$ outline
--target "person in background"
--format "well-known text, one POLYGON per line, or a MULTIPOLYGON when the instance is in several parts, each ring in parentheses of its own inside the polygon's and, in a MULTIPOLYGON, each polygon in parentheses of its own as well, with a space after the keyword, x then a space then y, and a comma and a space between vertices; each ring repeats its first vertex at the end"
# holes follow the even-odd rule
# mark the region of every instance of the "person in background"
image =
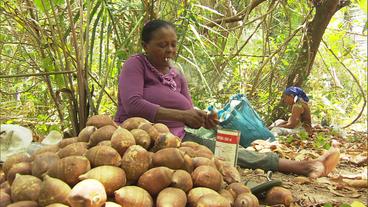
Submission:
POLYGON ((293 86, 286 88, 284 92, 282 97, 282 101, 291 108, 291 115, 287 121, 280 119, 274 122, 269 128, 273 132, 275 136, 299 133, 305 130, 310 137, 314 133, 312 132, 311 119, 311 115, 310 108, 308 104, 309 100, 308 96, 305 93, 301 88, 293 86))
MULTIPOLYGON (((194 109, 193 103, 189 93, 187 81, 181 72, 172 65, 170 60, 176 57, 177 36, 174 25, 168 22, 161 20, 152 20, 144 25, 141 35, 142 45, 145 53, 132 55, 124 64, 119 77, 119 87, 118 108, 115 118, 116 123, 121 123, 128 118, 133 117, 142 117, 154 123, 163 123, 169 127, 171 133, 181 138, 183 142, 188 140, 203 143, 200 137, 194 137, 184 131, 184 127, 198 128, 202 127, 209 128, 215 128, 218 123, 218 121, 204 111, 194 109)), ((244 149, 239 150, 238 165, 244 168, 250 168, 254 169, 259 168, 266 170, 279 171, 287 173, 294 173, 314 177, 325 176, 334 169, 338 162, 339 156, 339 152, 335 150, 330 151, 319 158, 315 160, 303 161, 297 161, 282 159, 275 153, 259 153, 248 151, 244 149)))

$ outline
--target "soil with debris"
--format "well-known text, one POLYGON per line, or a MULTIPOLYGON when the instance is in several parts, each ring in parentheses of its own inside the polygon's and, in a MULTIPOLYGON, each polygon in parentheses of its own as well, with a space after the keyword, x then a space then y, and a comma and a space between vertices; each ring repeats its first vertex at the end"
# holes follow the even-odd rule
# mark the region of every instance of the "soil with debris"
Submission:
MULTIPOLYGON (((328 129, 317 132, 317 136, 310 138, 304 138, 299 135, 295 135, 287 137, 283 137, 279 139, 277 144, 257 143, 248 148, 257 151, 263 152, 272 151, 278 153, 280 157, 295 160, 314 159, 323 154, 325 150, 332 146, 340 150, 340 162, 335 170, 330 173, 327 177, 322 177, 315 179, 311 179, 297 175, 274 172, 271 179, 282 181, 282 187, 289 189, 293 195, 294 201, 291 206, 349 206, 354 202, 360 204, 352 206, 367 206, 368 193, 367 172, 367 133, 351 131, 345 134, 343 137, 339 134, 328 129)), ((244 169, 240 169, 243 181, 250 180, 255 183, 262 183, 266 181, 265 177, 266 173, 259 169, 255 170, 244 169)))

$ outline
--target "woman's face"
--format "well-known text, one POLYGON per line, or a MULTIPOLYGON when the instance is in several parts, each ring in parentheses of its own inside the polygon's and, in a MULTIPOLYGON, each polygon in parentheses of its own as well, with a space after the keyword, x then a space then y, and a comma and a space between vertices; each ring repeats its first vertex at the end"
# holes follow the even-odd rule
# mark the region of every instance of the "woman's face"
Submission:
POLYGON ((293 105, 294 101, 294 97, 291 95, 283 94, 283 102, 288 105, 293 105))
POLYGON ((158 67, 164 67, 169 66, 169 60, 175 57, 176 53, 177 38, 175 30, 171 27, 167 26, 169 27, 163 27, 158 29, 152 33, 152 35, 151 40, 147 43, 143 43, 143 46, 146 53, 153 65, 157 66, 158 67))

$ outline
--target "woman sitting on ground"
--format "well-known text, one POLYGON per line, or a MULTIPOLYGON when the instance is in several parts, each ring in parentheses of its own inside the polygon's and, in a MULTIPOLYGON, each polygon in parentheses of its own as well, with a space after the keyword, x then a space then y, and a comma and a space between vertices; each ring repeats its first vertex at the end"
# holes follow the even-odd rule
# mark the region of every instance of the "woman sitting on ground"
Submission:
MULTIPOLYGON (((180 138, 184 141, 188 140, 202 143, 200 137, 189 137, 184 130, 185 125, 189 127, 196 128, 204 127, 209 128, 215 128, 218 123, 203 111, 194 109, 188 88, 187 82, 182 73, 180 72, 170 64, 170 60, 176 57, 176 53, 177 37, 174 25, 168 22, 160 20, 154 20, 147 23, 143 28, 141 35, 141 40, 145 53, 131 56, 124 64, 119 79, 119 87, 118 110, 115 117, 116 122, 121 123, 128 118, 133 117, 142 117, 154 123, 163 123, 167 125, 172 133, 180 138)), ((242 149, 239 153, 238 165, 244 168, 260 168, 266 170, 280 171, 287 173, 293 173, 315 177, 326 176, 337 164, 339 157, 338 151, 331 151, 325 154, 318 159, 307 161, 294 161, 279 158, 276 153, 258 153, 249 151, 242 149)))
POLYGON ((310 137, 312 135, 311 116, 310 109, 308 104, 309 100, 308 96, 305 93, 301 88, 293 86, 286 88, 283 94, 282 101, 286 104, 291 108, 291 116, 287 121, 280 119, 276 121, 269 127, 275 136, 299 133, 305 130, 310 137))

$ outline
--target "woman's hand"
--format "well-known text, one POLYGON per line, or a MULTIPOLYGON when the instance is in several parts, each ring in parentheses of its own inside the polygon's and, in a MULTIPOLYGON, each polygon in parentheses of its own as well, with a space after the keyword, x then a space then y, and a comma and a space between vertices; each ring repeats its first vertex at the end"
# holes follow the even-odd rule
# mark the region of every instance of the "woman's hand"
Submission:
POLYGON ((203 127, 207 129, 212 129, 216 128, 219 123, 218 119, 215 119, 215 116, 211 115, 212 114, 207 114, 206 117, 205 122, 203 127))
POLYGON ((184 124, 192 128, 198 129, 199 128, 205 124, 207 114, 204 112, 199 110, 193 109, 189 109, 191 110, 187 110, 183 111, 182 116, 182 117, 184 124))

